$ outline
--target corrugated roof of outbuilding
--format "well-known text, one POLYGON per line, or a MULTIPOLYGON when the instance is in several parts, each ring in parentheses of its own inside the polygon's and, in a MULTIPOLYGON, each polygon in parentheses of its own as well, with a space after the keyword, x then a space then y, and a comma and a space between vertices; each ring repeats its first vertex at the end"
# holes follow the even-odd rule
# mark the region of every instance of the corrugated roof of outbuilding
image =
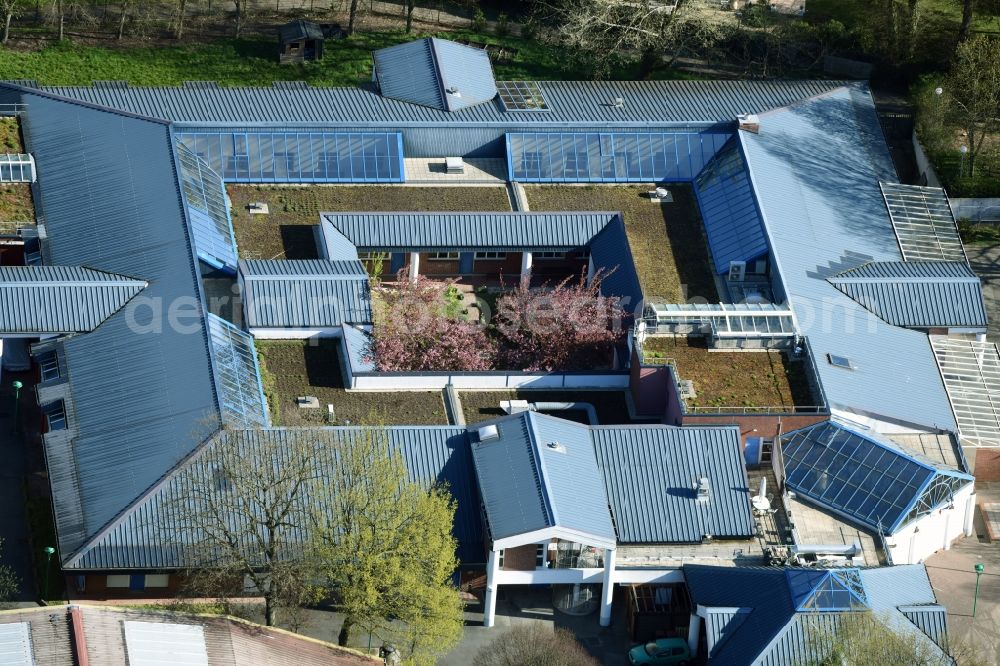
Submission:
POLYGON ((66 333, 91 331, 124 306, 148 285, 145 281, 91 269, 42 266, 0 266, 0 333, 66 333))
POLYGON ((385 126, 396 128, 419 125, 489 125, 517 129, 573 125, 591 127, 651 127, 680 124, 698 125, 733 122, 738 114, 760 113, 845 86, 867 91, 866 84, 809 80, 805 81, 637 81, 537 82, 550 109, 544 112, 526 111, 505 111, 498 100, 452 112, 386 98, 370 87, 317 88, 192 86, 178 87, 133 87, 128 85, 80 87, 51 86, 42 89, 60 95, 146 116, 194 126, 259 125, 290 127, 301 125, 372 127, 385 126), (619 97, 625 101, 619 108, 613 101, 619 97))

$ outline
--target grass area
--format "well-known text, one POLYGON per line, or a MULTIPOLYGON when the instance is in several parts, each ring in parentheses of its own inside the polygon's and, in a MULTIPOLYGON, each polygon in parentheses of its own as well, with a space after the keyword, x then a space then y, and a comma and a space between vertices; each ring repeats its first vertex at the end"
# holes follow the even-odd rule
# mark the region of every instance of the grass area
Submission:
MULTIPOLYGON (((589 402, 595 406, 601 425, 631 423, 624 391, 572 391, 528 389, 523 390, 489 391, 461 391, 460 398, 466 422, 470 424, 504 415, 499 403, 504 400, 527 400, 531 402, 589 402)), ((587 424, 585 411, 570 410, 570 411, 553 412, 553 415, 587 424)))
MULTIPOLYGON (((48 590, 45 590, 47 558, 43 549, 48 546, 59 547, 52 512, 51 501, 47 498, 27 498, 26 504, 33 565, 36 583, 38 587, 37 594, 47 599, 53 600, 64 599, 64 580, 60 573, 58 552, 51 557, 51 568, 48 572, 48 590)), ((5 544, 6 547, 16 547, 16 544, 5 544)), ((37 593, 32 589, 31 594, 37 593)))
POLYGON ((703 338, 650 337, 644 342, 643 351, 646 356, 675 359, 679 380, 693 380, 696 397, 687 401, 689 407, 754 407, 809 406, 816 404, 809 388, 806 366, 802 361, 791 362, 784 353, 773 351, 736 352, 710 352, 703 338))
POLYGON ((690 186, 673 184, 670 188, 674 199, 672 203, 653 203, 646 195, 652 186, 533 186, 525 188, 531 211, 619 211, 623 214, 632 255, 645 298, 680 304, 698 296, 717 303, 718 298, 697 203, 690 186))
POLYGON ((978 223, 965 220, 959 220, 958 225, 960 235, 964 244, 969 245, 974 245, 993 246, 1000 245, 1000 225, 991 223, 978 223))
POLYGON ((318 254, 312 225, 318 225, 320 212, 353 211, 491 211, 510 210, 510 204, 504 187, 329 186, 276 187, 232 185, 227 188, 232 205, 233 225, 240 256, 244 258, 276 258, 297 259, 316 258, 318 254), (245 206, 255 201, 268 202, 269 215, 250 215, 245 206))
MULTIPOLYGON (((863 25, 872 21, 872 0, 808 0, 806 16, 812 23, 834 19, 849 27, 863 25)), ((921 0, 919 7, 921 22, 926 26, 931 26, 957 33, 962 16, 962 3, 954 0, 921 0)), ((989 13, 984 7, 977 7, 973 22, 973 30, 984 30, 995 31, 1000 29, 1000 17, 989 13)))
POLYGON ((349 392, 344 389, 339 352, 340 340, 324 339, 315 344, 305 341, 257 341, 256 345, 262 370, 262 377, 273 423, 282 426, 328 425, 326 404, 334 404, 336 421, 333 425, 359 424, 414 425, 447 424, 447 418, 441 392, 349 392), (296 396, 316 396, 322 406, 318 409, 300 409, 295 404, 296 396))
MULTIPOLYGON (((347 39, 327 41, 322 62, 296 65, 278 65, 277 40, 273 35, 254 35, 242 39, 214 38, 208 43, 191 43, 175 46, 162 45, 118 48, 74 44, 70 39, 35 50, 0 49, 0 67, 5 79, 34 79, 45 85, 89 85, 92 80, 126 80, 135 85, 178 85, 187 80, 214 80, 225 86, 270 86, 273 81, 303 80, 317 86, 352 86, 371 82, 371 51, 428 35, 410 34, 401 31, 359 32, 347 39)), ((536 40, 528 40, 513 36, 499 37, 469 31, 439 32, 440 37, 503 46, 504 55, 493 62, 496 78, 513 80, 530 79, 540 80, 585 78, 585 72, 569 69, 561 51, 536 40)), ((634 78, 633 65, 612 72, 614 78, 634 78)), ((669 77, 682 76, 677 72, 665 68, 659 75, 669 77)))
MULTIPOLYGON (((0 233, 13 233, 18 226, 25 226, 34 225, 35 221, 33 203, 31 195, 30 185, 25 183, 0 184, 0 233)), ((20 133, 19 122, 17 118, 0 118, 0 153, 11 153, 18 154, 23 153, 24 149, 20 133)))

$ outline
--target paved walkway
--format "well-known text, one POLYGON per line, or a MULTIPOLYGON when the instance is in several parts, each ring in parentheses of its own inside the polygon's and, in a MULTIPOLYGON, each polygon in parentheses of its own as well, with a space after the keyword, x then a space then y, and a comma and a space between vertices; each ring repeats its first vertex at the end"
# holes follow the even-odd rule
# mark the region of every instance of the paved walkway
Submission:
POLYGON ((22 580, 20 601, 30 601, 35 599, 35 588, 28 535, 25 501, 25 477, 27 470, 27 458, 23 438, 13 433, 13 409, 14 397, 11 382, 16 378, 26 383, 21 395, 22 420, 27 412, 25 402, 31 402, 30 386, 23 375, 3 372, 0 387, 0 459, 4 460, 0 468, 0 536, 3 540, 3 550, 0 562, 12 567, 22 580))
POLYGON ((995 343, 1000 343, 1000 247, 986 246, 976 246, 968 245, 966 251, 971 266, 981 279, 983 284, 983 293, 989 321, 988 340, 995 343))

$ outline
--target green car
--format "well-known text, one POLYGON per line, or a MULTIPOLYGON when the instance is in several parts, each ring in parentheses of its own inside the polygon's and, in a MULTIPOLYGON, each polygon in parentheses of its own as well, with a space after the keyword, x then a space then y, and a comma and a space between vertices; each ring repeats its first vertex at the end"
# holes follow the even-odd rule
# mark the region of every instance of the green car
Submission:
POLYGON ((662 666, 686 666, 691 657, 687 642, 684 638, 662 638, 655 641, 633 647, 628 654, 630 664, 635 665, 662 666))

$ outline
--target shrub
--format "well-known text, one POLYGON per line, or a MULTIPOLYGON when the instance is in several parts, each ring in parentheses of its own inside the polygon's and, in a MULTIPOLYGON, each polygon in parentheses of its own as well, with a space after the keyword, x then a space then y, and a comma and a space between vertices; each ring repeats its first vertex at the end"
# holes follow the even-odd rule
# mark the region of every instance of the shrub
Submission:
POLYGON ((569 631, 561 629, 550 630, 539 624, 519 625, 499 636, 480 650, 472 662, 474 666, 499 666, 544 664, 548 666, 597 666, 599 662, 588 654, 569 631))

